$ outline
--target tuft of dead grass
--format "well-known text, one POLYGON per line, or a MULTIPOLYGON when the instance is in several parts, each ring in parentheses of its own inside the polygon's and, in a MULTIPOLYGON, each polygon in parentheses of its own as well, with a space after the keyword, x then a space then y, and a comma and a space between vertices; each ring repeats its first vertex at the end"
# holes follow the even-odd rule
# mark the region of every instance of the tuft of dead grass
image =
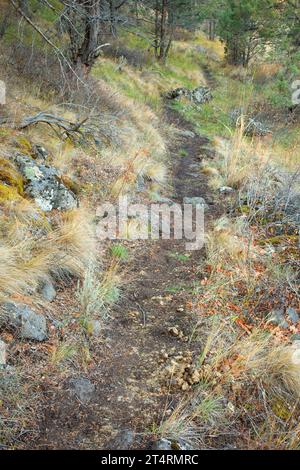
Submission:
POLYGON ((240 448, 254 449, 261 448, 299 449, 299 429, 298 422, 300 410, 299 406, 300 388, 300 363, 297 359, 300 350, 290 345, 280 343, 276 338, 256 329, 250 334, 241 337, 220 318, 218 324, 214 319, 214 324, 210 325, 199 363, 199 371, 202 378, 200 384, 196 386, 191 394, 177 406, 171 416, 164 420, 158 431, 159 435, 176 442, 184 442, 197 448, 215 448, 220 446, 220 436, 222 441, 221 447, 226 448, 231 445, 231 437, 235 436, 235 444, 240 448), (242 433, 246 422, 247 434, 242 433))

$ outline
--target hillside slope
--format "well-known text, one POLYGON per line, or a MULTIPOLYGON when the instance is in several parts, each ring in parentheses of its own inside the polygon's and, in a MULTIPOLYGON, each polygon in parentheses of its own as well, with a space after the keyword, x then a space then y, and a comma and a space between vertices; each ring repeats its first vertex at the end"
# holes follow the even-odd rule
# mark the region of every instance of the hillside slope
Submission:
POLYGON ((7 104, 0 109, 0 245, 1 347, 7 351, 0 373, 0 443, 3 448, 33 449, 216 448, 226 449, 299 448, 299 405, 300 378, 297 357, 299 334, 299 259, 298 244, 299 188, 299 125, 268 99, 273 78, 267 75, 262 88, 257 69, 253 71, 254 78, 244 77, 223 64, 223 47, 218 41, 209 42, 201 32, 175 42, 169 63, 160 66, 143 51, 140 42, 127 39, 127 50, 121 49, 122 37, 96 64, 86 87, 58 89, 54 71, 51 85, 43 68, 37 80, 17 55, 10 65, 5 61, 10 44, 1 45, 1 78, 7 85, 7 104), (184 240, 135 240, 139 222, 132 216, 120 240, 100 240, 96 237, 97 207, 107 201, 116 205, 120 195, 126 195, 132 203, 182 203, 185 199, 204 198, 206 247, 188 252, 184 240), (60 118, 60 122, 28 124, 28 118, 43 112, 60 118), (191 100, 190 91, 198 87, 213 95, 200 105, 191 100), (181 87, 187 90, 173 101, 168 93, 181 87))

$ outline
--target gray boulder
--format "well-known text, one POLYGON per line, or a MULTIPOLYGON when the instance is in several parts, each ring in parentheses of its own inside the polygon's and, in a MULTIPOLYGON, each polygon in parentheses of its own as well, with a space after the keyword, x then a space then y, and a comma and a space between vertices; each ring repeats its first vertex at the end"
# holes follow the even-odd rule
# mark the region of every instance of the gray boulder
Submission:
POLYGON ((21 154, 17 154, 15 157, 15 161, 19 169, 25 180, 25 193, 34 199, 38 206, 45 212, 50 211, 53 209, 66 210, 72 209, 78 207, 78 202, 75 194, 64 185, 60 179, 60 176, 58 172, 55 168, 43 164, 39 164, 28 156, 21 154))
POLYGON ((196 135, 193 131, 180 129, 174 129, 175 132, 178 136, 186 138, 193 139, 197 136, 196 135))
POLYGON ((26 305, 18 303, 12 302, 5 302, 1 307, 3 320, 8 322, 9 325, 18 330, 22 338, 31 340, 42 341, 47 338, 47 327, 46 320, 44 316, 35 312, 31 308, 26 305))

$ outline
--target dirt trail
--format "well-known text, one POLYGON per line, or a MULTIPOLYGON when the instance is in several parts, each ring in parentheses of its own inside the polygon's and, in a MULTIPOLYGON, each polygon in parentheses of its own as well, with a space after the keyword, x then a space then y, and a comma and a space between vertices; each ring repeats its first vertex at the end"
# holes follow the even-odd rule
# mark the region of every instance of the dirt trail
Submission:
MULTIPOLYGON (((85 375, 95 386, 95 390, 89 403, 80 403, 77 398, 71 395, 66 384, 58 384, 57 391, 46 391, 45 397, 47 405, 40 428, 40 438, 32 446, 36 448, 60 449, 64 448, 91 449, 146 448, 149 444, 148 438, 154 423, 158 424, 162 420, 165 409, 172 409, 184 392, 180 391, 169 392, 163 385, 163 365, 159 364, 162 349, 169 353, 174 348, 175 353, 197 350, 199 345, 186 342, 170 335, 168 329, 176 325, 187 337, 191 334, 196 320, 190 305, 193 285, 199 276, 195 273, 203 261, 203 250, 191 252, 186 256, 185 241, 162 240, 154 242, 144 242, 137 245, 130 269, 133 281, 126 286, 125 298, 115 310, 111 321, 105 334, 106 338, 96 356, 97 364, 85 375), (128 431, 134 432, 134 438, 128 431)), ((210 155, 208 139, 193 134, 192 126, 171 109, 166 108, 166 120, 181 130, 182 136, 169 148, 173 172, 173 189, 176 202, 182 202, 183 197, 203 197, 208 205, 208 220, 215 217, 218 207, 215 203, 214 196, 208 186, 206 177, 199 171, 201 157, 210 155)))

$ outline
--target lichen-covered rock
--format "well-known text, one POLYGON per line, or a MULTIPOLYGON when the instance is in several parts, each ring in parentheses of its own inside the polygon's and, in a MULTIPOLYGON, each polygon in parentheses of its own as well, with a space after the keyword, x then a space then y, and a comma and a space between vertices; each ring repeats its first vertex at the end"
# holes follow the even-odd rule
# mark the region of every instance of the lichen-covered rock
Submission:
POLYGON ((179 99, 183 96, 185 97, 195 104, 199 105, 210 101, 213 97, 210 89, 206 87, 202 86, 201 86, 191 90, 183 87, 174 89, 170 91, 165 95, 167 99, 173 100, 175 99, 179 99))
POLYGON ((233 125, 237 126, 241 124, 241 117, 243 117, 244 134, 248 136, 264 136, 271 133, 271 131, 266 124, 256 118, 251 117, 246 115, 243 109, 235 109, 230 112, 230 119, 233 125))
POLYGON ((190 92, 190 97, 191 101, 198 105, 201 104, 206 103, 212 100, 213 97, 210 89, 206 87, 198 87, 196 88, 190 92))
POLYGON ((5 302, 1 307, 1 319, 9 325, 17 330, 22 338, 31 340, 42 341, 47 338, 47 327, 46 320, 44 316, 34 311, 27 305, 13 302, 5 302))
POLYGON ((263 123, 262 122, 252 118, 249 118, 246 124, 245 129, 245 134, 249 136, 264 136, 270 133, 270 129, 263 123))
POLYGON ((25 193, 34 199, 37 205, 45 212, 50 211, 53 209, 66 210, 72 209, 78 207, 78 202, 74 193, 64 185, 60 178, 58 171, 54 168, 43 164, 39 164, 28 156, 21 154, 17 154, 15 157, 15 162, 23 176, 25 181, 25 193))
POLYGON ((181 87, 173 90, 171 90, 165 94, 165 97, 168 99, 173 100, 181 98, 183 96, 188 96, 189 92, 189 90, 185 88, 181 87))

